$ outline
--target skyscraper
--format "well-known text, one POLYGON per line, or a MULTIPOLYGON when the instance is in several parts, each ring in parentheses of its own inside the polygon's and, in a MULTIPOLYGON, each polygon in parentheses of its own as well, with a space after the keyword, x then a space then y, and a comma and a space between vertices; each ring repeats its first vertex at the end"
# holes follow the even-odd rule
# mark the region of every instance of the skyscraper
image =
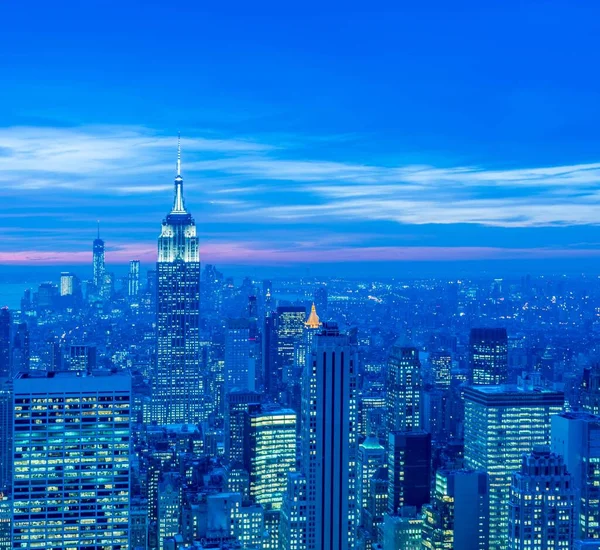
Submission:
POLYGON ((276 375, 277 381, 280 387, 295 380, 295 375, 300 373, 294 372, 295 358, 295 353, 297 349, 302 343, 305 326, 306 310, 305 306, 281 306, 277 308, 277 322, 276 326, 277 338, 277 371, 276 375))
POLYGON ((250 498, 267 509, 280 510, 288 480, 288 472, 294 469, 296 462, 296 413, 288 409, 263 410, 262 405, 250 405, 249 411, 246 415, 244 443, 244 464, 250 475, 250 498))
POLYGON ((592 539, 600 542, 600 416, 593 415, 585 412, 565 412, 552 417, 551 436, 551 447, 553 452, 564 457, 566 468, 572 476, 576 494, 576 522, 575 537, 579 539, 592 539))
POLYGON ((99 292, 104 284, 105 272, 105 242, 100 238, 99 223, 98 221, 97 237, 93 242, 93 283, 95 288, 99 292))
POLYGON ((452 470, 440 469, 436 474, 432 503, 424 507, 423 540, 423 547, 430 550, 448 550, 454 548, 464 550, 488 550, 489 512, 488 485, 488 477, 486 473, 469 470, 452 470))
POLYGON ((362 520, 361 517, 363 510, 367 508, 371 477, 385 464, 385 450, 376 437, 372 435, 364 440, 358 447, 357 462, 357 520, 360 524, 362 520))
POLYGON ((60 279, 60 296, 69 296, 73 295, 75 288, 75 275, 71 273, 67 272, 62 272, 60 279))
POLYGON ((92 345, 71 345, 69 355, 69 366, 68 370, 79 371, 86 373, 91 373, 96 367, 96 347, 92 345))
POLYGON ((203 380, 200 373, 199 342, 200 263, 195 221, 185 207, 183 196, 183 180, 181 174, 180 147, 178 153, 174 206, 163 222, 158 244, 157 275, 158 279, 157 298, 157 363, 156 374, 153 378, 152 399, 152 419, 160 424, 181 423, 194 423, 200 420, 203 389, 203 380))
POLYGON ((562 392, 546 390, 536 386, 525 379, 520 379, 519 385, 478 386, 468 387, 464 390, 465 406, 465 458, 466 466, 473 469, 487 471, 489 475, 490 513, 490 550, 499 550, 506 547, 508 528, 508 500, 511 476, 520 466, 523 453, 530 453, 536 445, 550 445, 550 418, 561 411, 564 403, 564 396, 562 392))
POLYGON ((0 378, 7 377, 11 375, 11 328, 11 315, 8 307, 2 307, 0 310, 0 378))
POLYGON ((131 260, 128 278, 128 296, 131 298, 138 297, 140 290, 140 260, 131 260))
POLYGON ((572 476, 568 473, 562 456, 551 453, 545 447, 540 447, 527 454, 523 455, 521 468, 512 475, 509 501, 508 550, 572 549, 574 537, 574 517, 575 493, 572 481, 572 476))
POLYGON ((303 388, 303 455, 303 469, 307 479, 308 505, 308 527, 307 550, 349 550, 354 549, 356 517, 357 384, 358 359, 356 350, 349 343, 348 336, 340 334, 336 323, 324 323, 322 332, 315 337, 310 366, 304 373, 303 388))
POLYGON ((400 431, 419 430, 421 422, 421 404, 422 382, 420 369, 419 352, 415 347, 405 347, 398 345, 394 345, 389 356, 386 386, 387 414, 387 432, 400 431))
POLYGON ((23 372, 14 381, 14 409, 13 526, 13 548, 124 549, 129 545, 130 460, 130 427, 131 381, 127 375, 81 376, 73 371, 36 376, 23 372))
POLYGON ((433 378, 433 383, 436 389, 447 390, 450 386, 451 380, 452 358, 449 352, 433 352, 430 357, 430 362, 433 378))
POLYGON ((420 511, 421 507, 430 501, 431 467, 431 435, 423 431, 409 431, 407 432, 393 432, 389 434, 388 451, 388 474, 389 478, 388 495, 388 512, 393 515, 398 514, 401 508, 408 506, 413 507, 420 511))
POLYGON ((29 370, 30 364, 30 335, 27 323, 19 323, 15 335, 12 350, 12 366, 13 374, 20 372, 25 372, 29 370))
POLYGON ((581 386, 580 398, 581 400, 581 409, 586 412, 596 415, 600 415, 600 363, 596 362, 590 366, 584 369, 581 386))
POLYGON ((244 458, 244 440, 245 418, 251 404, 260 404, 262 400, 262 394, 253 391, 241 390, 233 390, 226 395, 225 401, 226 405, 225 410, 225 455, 232 464, 234 461, 242 462, 244 458))
POLYGON ((235 389, 251 391, 255 389, 255 377, 254 358, 251 358, 250 349, 250 324, 248 319, 228 319, 225 337, 225 393, 229 392, 235 389))
POLYGON ((0 378, 0 434, 2 434, 0 438, 0 493, 12 484, 12 470, 13 462, 12 439, 13 413, 13 396, 12 389, 13 387, 11 378, 0 378))
POLYGON ((488 385, 501 384, 507 382, 508 374, 508 341, 506 329, 502 328, 473 328, 470 333, 469 346, 472 380, 474 385, 488 385))
POLYGON ((307 547, 307 495, 306 478, 301 472, 288 472, 288 482, 284 500, 281 512, 280 527, 280 548, 287 550, 305 550, 307 547))

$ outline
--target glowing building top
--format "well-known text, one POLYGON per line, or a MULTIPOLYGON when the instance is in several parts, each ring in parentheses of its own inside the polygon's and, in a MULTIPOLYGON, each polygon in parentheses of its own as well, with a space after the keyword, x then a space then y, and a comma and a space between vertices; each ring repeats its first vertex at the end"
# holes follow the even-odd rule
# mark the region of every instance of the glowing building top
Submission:
POLYGON ((195 222, 191 215, 185 208, 183 193, 183 179, 181 175, 181 147, 178 141, 177 172, 174 182, 174 201, 173 208, 163 221, 161 233, 158 243, 158 263, 171 263, 179 260, 186 263, 199 262, 199 253, 195 222))
POLYGON ((312 305, 310 314, 305 323, 306 328, 312 329, 316 329, 320 327, 321 323, 318 315, 317 315, 315 303, 312 304, 312 305))

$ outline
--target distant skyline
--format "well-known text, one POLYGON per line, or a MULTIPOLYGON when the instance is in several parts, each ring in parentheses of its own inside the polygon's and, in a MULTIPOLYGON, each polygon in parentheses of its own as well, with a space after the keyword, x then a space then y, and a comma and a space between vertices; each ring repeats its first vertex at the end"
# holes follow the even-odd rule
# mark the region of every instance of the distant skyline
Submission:
POLYGON ((3 221, 0 265, 90 265, 97 218, 106 244, 106 264, 124 264, 133 259, 154 263, 161 221, 172 205, 178 130, 182 136, 182 171, 186 204, 198 224, 201 262, 227 266, 300 266, 368 263, 376 270, 380 262, 533 262, 595 266, 600 254, 600 77, 594 69, 599 55, 600 6, 593 2, 506 2, 496 6, 480 2, 376 3, 370 9, 306 3, 302 12, 276 2, 206 8, 185 0, 169 7, 163 3, 108 2, 99 7, 66 1, 57 7, 40 2, 3 6, 0 12, 8 23, 0 34, 1 109, 0 118, 0 216, 3 221))

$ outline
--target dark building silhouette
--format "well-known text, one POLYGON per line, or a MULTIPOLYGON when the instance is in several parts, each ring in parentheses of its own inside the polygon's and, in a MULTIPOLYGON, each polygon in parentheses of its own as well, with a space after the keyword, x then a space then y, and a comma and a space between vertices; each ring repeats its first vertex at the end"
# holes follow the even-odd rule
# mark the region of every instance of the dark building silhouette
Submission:
POLYGON ((10 340, 11 326, 11 315, 8 307, 2 307, 0 310, 0 378, 9 377, 11 373, 11 344, 10 340))
POLYGON ((418 510, 425 504, 429 503, 430 499, 431 465, 431 435, 423 431, 415 431, 401 432, 397 431, 389 434, 388 447, 388 472, 389 478, 388 501, 388 513, 397 514, 399 509, 406 506, 414 506, 418 510))

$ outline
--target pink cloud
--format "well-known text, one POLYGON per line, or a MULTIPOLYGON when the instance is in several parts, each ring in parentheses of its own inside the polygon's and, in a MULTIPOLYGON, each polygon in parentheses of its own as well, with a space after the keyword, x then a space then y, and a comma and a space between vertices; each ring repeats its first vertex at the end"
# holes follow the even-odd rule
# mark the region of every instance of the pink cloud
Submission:
MULTIPOLYGON (((203 263, 261 265, 350 262, 369 261, 459 261, 505 259, 534 259, 583 258, 600 257, 600 250, 590 249, 525 248, 472 247, 430 247, 408 246, 370 247, 343 247, 323 249, 302 249, 270 247, 255 243, 220 242, 222 243, 207 243, 201 247, 201 259, 203 263)), ((92 258, 91 251, 66 252, 62 251, 31 251, 0 252, 0 264, 11 265, 66 265, 91 263, 92 258)), ((106 260, 108 264, 123 264, 132 259, 138 259, 145 263, 152 263, 156 261, 156 249, 143 244, 129 244, 106 252, 106 260)))

